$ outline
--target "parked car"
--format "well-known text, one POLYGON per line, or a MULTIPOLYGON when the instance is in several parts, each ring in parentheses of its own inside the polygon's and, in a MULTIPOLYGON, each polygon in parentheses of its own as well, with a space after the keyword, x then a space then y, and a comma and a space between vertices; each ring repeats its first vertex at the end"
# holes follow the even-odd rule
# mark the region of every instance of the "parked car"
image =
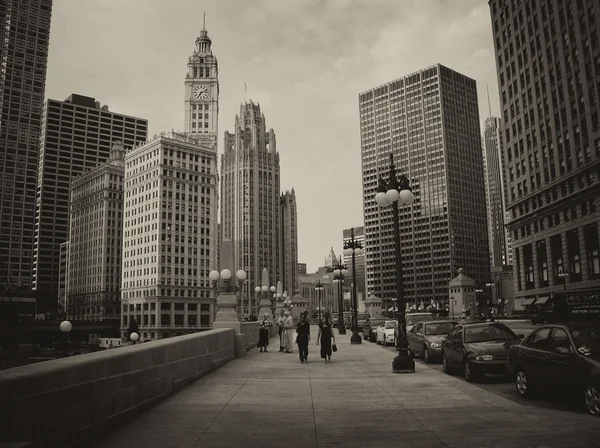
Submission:
POLYGON ((434 317, 432 313, 423 312, 425 313, 410 313, 406 314, 406 332, 410 331, 415 324, 419 322, 424 322, 433 321, 434 317))
POLYGON ((376 343, 385 345, 386 346, 391 343, 391 344, 395 344, 395 336, 397 325, 397 321, 393 320, 387 320, 377 328, 376 333, 376 343))
POLYGON ((443 340, 448 334, 459 322, 443 320, 442 321, 418 322, 407 334, 408 345, 410 354, 421 356, 426 363, 430 363, 434 360, 441 359, 441 348, 443 340))
MULTIPOLYGON (((357 316, 357 321, 358 326, 357 330, 358 332, 362 331, 362 329, 367 319, 370 318, 370 314, 366 313, 358 313, 357 316)), ((346 323, 346 328, 348 329, 352 329, 353 317, 352 313, 350 313, 349 319, 346 323)))
POLYGON ((335 328, 337 328, 338 323, 339 319, 339 315, 335 314, 332 318, 332 326, 335 328))
POLYGON ((455 370, 459 369, 463 371, 465 379, 469 382, 475 382, 484 376, 507 375, 507 353, 511 346, 519 343, 523 335, 517 335, 505 325, 497 322, 475 322, 471 323, 458 323, 442 342, 442 359, 443 371, 448 374, 455 370))
POLYGON ((508 353, 507 367, 515 383, 517 392, 525 398, 543 390, 548 393, 559 390, 575 395, 583 403, 590 414, 600 416, 600 322, 576 322, 545 325, 532 332, 521 344, 512 346, 508 353))
POLYGON ((363 338, 372 342, 376 342, 377 337, 376 332, 377 328, 385 322, 385 319, 373 318, 368 318, 362 328, 363 334, 363 338))

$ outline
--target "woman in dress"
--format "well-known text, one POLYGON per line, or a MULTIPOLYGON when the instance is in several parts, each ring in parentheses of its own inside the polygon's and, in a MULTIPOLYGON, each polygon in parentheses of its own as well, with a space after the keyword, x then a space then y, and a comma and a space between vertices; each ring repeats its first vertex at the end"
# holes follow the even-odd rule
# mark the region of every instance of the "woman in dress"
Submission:
POLYGON ((267 352, 267 347, 269 344, 269 330, 272 325, 272 323, 268 320, 269 314, 265 313, 262 320, 259 325, 259 338, 258 347, 260 348, 260 352, 267 352))
POLYGON ((294 342, 293 340, 294 328, 295 328, 293 318, 290 312, 286 311, 284 314, 285 318, 286 318, 283 333, 283 339, 284 349, 286 353, 292 353, 293 346, 294 342))
POLYGON ((297 335, 296 343, 298 344, 300 360, 303 364, 307 360, 308 352, 308 347, 310 339, 310 324, 306 319, 307 315, 303 312, 300 316, 300 321, 297 325, 296 331, 297 335))
POLYGON ((326 363, 331 361, 332 347, 332 339, 335 344, 335 338, 333 334, 331 321, 330 318, 330 314, 326 312, 324 320, 319 325, 319 330, 317 338, 317 345, 321 345, 321 358, 325 359, 326 363))

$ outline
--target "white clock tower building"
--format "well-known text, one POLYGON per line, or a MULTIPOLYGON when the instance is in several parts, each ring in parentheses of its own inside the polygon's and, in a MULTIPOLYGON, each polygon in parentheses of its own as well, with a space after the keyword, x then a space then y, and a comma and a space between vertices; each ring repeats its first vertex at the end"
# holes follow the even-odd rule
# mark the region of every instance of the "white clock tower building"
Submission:
POLYGON ((188 69, 185 81, 185 132, 196 138, 201 145, 210 147, 217 151, 218 118, 218 97, 219 93, 218 74, 218 65, 217 58, 213 55, 211 47, 212 42, 208 35, 203 21, 203 28, 196 40, 196 47, 188 62, 188 69))

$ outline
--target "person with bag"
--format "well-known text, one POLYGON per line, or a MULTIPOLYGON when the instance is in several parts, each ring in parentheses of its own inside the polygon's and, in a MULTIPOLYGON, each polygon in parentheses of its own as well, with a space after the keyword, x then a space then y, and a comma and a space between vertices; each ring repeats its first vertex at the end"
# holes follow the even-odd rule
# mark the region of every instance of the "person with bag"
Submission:
POLYGON ((265 313, 262 320, 259 325, 259 338, 258 347, 260 348, 260 352, 267 352, 267 348, 269 344, 269 330, 272 325, 272 323, 268 320, 269 314, 265 313))
POLYGON ((296 332, 296 342, 298 346, 299 350, 299 354, 300 360, 303 363, 307 361, 309 341, 310 341, 310 325, 306 318, 307 316, 305 312, 300 315, 300 321, 297 325, 296 332))
POLYGON ((325 359, 326 363, 331 361, 332 349, 337 352, 337 348, 335 344, 335 337, 333 333, 333 327, 330 318, 330 314, 326 312, 324 320, 319 323, 319 330, 317 338, 317 345, 321 345, 321 358, 325 359))

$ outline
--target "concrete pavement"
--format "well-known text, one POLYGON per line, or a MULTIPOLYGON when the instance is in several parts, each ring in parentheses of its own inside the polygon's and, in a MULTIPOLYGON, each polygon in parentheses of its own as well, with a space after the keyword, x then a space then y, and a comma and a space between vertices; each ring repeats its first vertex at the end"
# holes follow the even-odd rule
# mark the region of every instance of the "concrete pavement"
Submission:
POLYGON ((278 353, 276 339, 271 342, 272 351, 263 354, 254 349, 244 358, 236 359, 141 414, 90 446, 94 448, 126 448, 156 447, 165 448, 252 447, 273 446, 285 448, 366 447, 589 447, 600 446, 600 420, 591 416, 550 409, 540 409, 513 402, 420 364, 414 374, 392 374, 391 365, 393 354, 372 344, 349 345, 349 335, 337 337, 339 351, 333 354, 333 362, 327 365, 320 359, 314 342, 317 331, 313 326, 308 364, 300 364, 296 349, 293 354, 278 353))

